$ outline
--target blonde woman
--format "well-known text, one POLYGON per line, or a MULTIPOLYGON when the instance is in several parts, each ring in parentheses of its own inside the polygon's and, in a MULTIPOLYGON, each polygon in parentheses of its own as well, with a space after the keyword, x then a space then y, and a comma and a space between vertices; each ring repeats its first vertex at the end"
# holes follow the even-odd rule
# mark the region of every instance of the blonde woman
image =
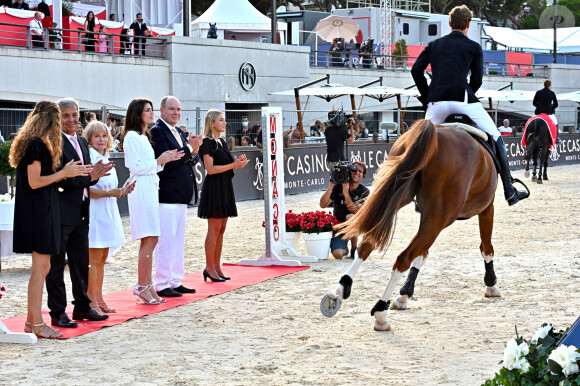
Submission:
POLYGON ((60 213, 58 193, 55 183, 66 178, 89 175, 92 169, 92 165, 80 166, 80 161, 67 163, 61 170, 55 172, 59 167, 62 154, 62 140, 60 118, 60 110, 57 104, 51 101, 39 101, 20 129, 11 147, 9 159, 11 166, 17 168, 16 183, 17 194, 15 200, 13 240, 13 252, 32 254, 31 274, 28 286, 28 312, 24 331, 33 333, 40 338, 60 338, 62 334, 44 323, 41 312, 45 276, 49 273, 51 254, 59 254, 61 249, 60 213))
POLYGON ((204 282, 208 278, 213 282, 222 282, 231 278, 225 276, 221 269, 221 254, 223 242, 223 235, 225 231, 228 218, 237 216, 237 211, 232 181, 235 169, 245 167, 248 162, 245 155, 238 157, 232 156, 221 134, 225 133, 227 123, 223 111, 212 109, 206 113, 203 133, 204 139, 199 150, 207 175, 204 181, 198 211, 198 217, 208 219, 208 231, 205 242, 206 266, 203 272, 204 282))
POLYGON ((184 151, 171 150, 165 151, 156 160, 151 141, 151 135, 148 125, 154 123, 154 115, 153 104, 150 100, 143 98, 136 98, 129 104, 126 115, 126 125, 121 140, 120 147, 125 153, 125 165, 129 169, 131 177, 136 180, 135 193, 131 194, 128 198, 132 240, 140 240, 138 263, 138 284, 134 287, 133 292, 145 305, 156 305, 165 301, 160 298, 153 287, 152 278, 153 252, 160 234, 159 196, 158 192, 159 178, 157 174, 167 162, 173 161, 183 158, 184 151))
MULTIPOLYGON (((109 170, 109 175, 101 177, 96 184, 90 188, 90 207, 89 246, 89 270, 87 294, 91 301, 90 306, 97 314, 101 315, 116 312, 104 302, 102 289, 104 277, 104 267, 109 254, 110 248, 118 249, 126 242, 121 219, 116 199, 131 192, 135 186, 135 182, 125 187, 118 188, 118 180, 115 168, 109 170)), ((113 149, 113 139, 107 126, 99 121, 92 121, 86 128, 84 134, 90 148, 91 163, 95 164, 100 161, 104 163, 109 163, 109 151, 113 149)))

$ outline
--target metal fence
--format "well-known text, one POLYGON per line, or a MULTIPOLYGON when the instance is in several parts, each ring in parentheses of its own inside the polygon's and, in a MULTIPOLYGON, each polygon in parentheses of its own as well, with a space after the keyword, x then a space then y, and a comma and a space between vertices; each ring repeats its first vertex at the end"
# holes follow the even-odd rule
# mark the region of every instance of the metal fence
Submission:
POLYGON ((27 49, 71 52, 115 56, 130 56, 167 58, 166 45, 167 39, 163 37, 136 37, 126 34, 117 34, 103 33, 96 31, 92 33, 93 37, 87 36, 85 30, 80 30, 53 28, 43 28, 43 39, 38 41, 32 40, 31 27, 27 25, 4 23, 0 23, 0 46, 27 49), (99 43, 105 48, 99 51, 97 43, 99 43))
MULTIPOLYGON (((424 117, 424 110, 375 109, 357 111, 357 119, 365 122, 369 135, 376 132, 382 135, 385 133, 381 129, 387 127, 391 134, 396 135, 393 131, 400 132, 401 128, 406 129, 416 120, 424 117)), ((261 110, 225 110, 227 124, 226 137, 234 137, 236 145, 240 145, 241 139, 242 117, 248 117, 250 136, 255 143, 257 131, 257 125, 261 125, 261 110)), ((316 121, 328 122, 328 110, 309 110, 300 112, 288 109, 283 111, 283 129, 287 130, 295 128, 298 122, 298 113, 302 115, 303 128, 307 137, 313 135, 312 129, 316 121)), ((11 133, 16 133, 25 121, 28 114, 32 109, 14 108, 0 108, 0 133, 5 140, 9 140, 11 133)), ((84 128, 90 119, 89 114, 93 114, 96 119, 106 122, 110 126, 118 129, 122 127, 126 109, 110 109, 103 107, 99 109, 80 109, 80 124, 84 128)), ((183 110, 179 125, 183 130, 197 135, 203 133, 204 119, 208 109, 183 110)), ((501 126, 504 119, 508 119, 510 127, 515 128, 518 132, 522 131, 525 124, 529 117, 528 115, 494 109, 490 112, 497 126, 501 126)), ((560 123, 561 131, 570 131, 574 132, 579 129, 580 115, 580 109, 572 110, 559 108, 558 113, 573 113, 576 121, 570 125, 560 123)), ((155 113, 155 119, 159 118, 158 109, 155 113)), ((353 112, 345 111, 346 115, 353 112)))
MULTIPOLYGON (((310 52, 310 67, 323 67, 344 68, 360 70, 373 70, 410 71, 412 66, 418 57, 371 54, 364 54, 353 51, 343 53, 340 58, 337 57, 333 58, 328 51, 318 51, 314 50, 310 52)), ((522 76, 539 77, 548 77, 548 66, 544 64, 533 65, 529 64, 490 62, 484 62, 484 74, 489 75, 496 75, 503 76, 507 74, 520 77, 522 76)))

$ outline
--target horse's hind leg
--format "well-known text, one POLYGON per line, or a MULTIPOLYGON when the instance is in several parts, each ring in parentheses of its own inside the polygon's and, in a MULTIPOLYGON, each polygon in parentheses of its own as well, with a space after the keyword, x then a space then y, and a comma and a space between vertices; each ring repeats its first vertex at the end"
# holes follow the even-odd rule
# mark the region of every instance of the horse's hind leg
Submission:
POLYGON ((547 170, 548 165, 548 161, 551 151, 549 148, 544 158, 544 167, 543 176, 543 180, 548 181, 547 170))
POLYGON ((544 163, 544 157, 547 152, 547 150, 543 145, 540 150, 539 163, 539 168, 537 182, 539 184, 543 184, 542 179, 542 175, 544 163))
POLYGON ((374 329, 378 331, 389 331, 391 327, 386 315, 389 308, 390 298, 393 294, 395 286, 397 285, 403 273, 409 269, 413 261, 419 256, 423 256, 427 254, 429 249, 441 231, 445 226, 445 222, 441 216, 431 216, 429 220, 422 219, 419 231, 407 248, 398 256, 391 272, 391 276, 384 292, 381 298, 371 310, 371 315, 375 317, 374 329))
POLYGON ((479 224, 481 241, 480 248, 481 254, 484 260, 485 266, 485 271, 484 282, 486 286, 485 297, 497 297, 501 296, 497 284, 497 279, 494 270, 493 265, 494 249, 491 240, 493 227, 494 207, 492 202, 484 211, 479 214, 479 224))
POLYGON ((413 262, 408 274, 407 279, 405 283, 398 293, 401 295, 396 298, 391 306, 391 309, 405 310, 407 306, 408 299, 412 297, 414 293, 414 285, 420 269, 425 262, 428 256, 428 252, 422 256, 418 256, 413 262))

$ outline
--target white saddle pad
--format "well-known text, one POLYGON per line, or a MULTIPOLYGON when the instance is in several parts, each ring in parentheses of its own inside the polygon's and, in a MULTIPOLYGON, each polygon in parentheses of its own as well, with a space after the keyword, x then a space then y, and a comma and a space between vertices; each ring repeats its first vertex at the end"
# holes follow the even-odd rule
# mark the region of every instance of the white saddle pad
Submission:
POLYGON ((450 123, 444 123, 440 125, 450 127, 452 126, 465 131, 480 138, 484 141, 488 141, 488 134, 483 131, 466 124, 454 122, 450 123))

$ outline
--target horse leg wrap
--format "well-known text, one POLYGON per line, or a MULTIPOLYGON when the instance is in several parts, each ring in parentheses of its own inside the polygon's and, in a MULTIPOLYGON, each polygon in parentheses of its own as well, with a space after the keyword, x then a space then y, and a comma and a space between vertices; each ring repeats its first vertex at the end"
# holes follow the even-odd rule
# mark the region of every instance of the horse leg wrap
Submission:
POLYGON ((343 287, 343 299, 348 299, 351 293, 351 291, 353 280, 350 276, 346 275, 343 275, 340 280, 339 282, 343 287))
POLYGON ((406 281, 404 285, 400 290, 400 295, 407 295, 410 299, 413 295, 414 291, 414 286, 417 276, 420 270, 414 267, 411 267, 406 281))
POLYGON ((374 316, 375 312, 380 312, 385 311, 389 309, 390 301, 390 300, 386 302, 381 299, 381 300, 378 301, 372 309, 371 312, 371 316, 374 316))
POLYGON ((492 287, 497 284, 497 279, 494 270, 493 265, 493 261, 492 259, 489 263, 485 262, 484 261, 485 266, 485 270, 486 272, 484 277, 484 281, 487 287, 492 287))

